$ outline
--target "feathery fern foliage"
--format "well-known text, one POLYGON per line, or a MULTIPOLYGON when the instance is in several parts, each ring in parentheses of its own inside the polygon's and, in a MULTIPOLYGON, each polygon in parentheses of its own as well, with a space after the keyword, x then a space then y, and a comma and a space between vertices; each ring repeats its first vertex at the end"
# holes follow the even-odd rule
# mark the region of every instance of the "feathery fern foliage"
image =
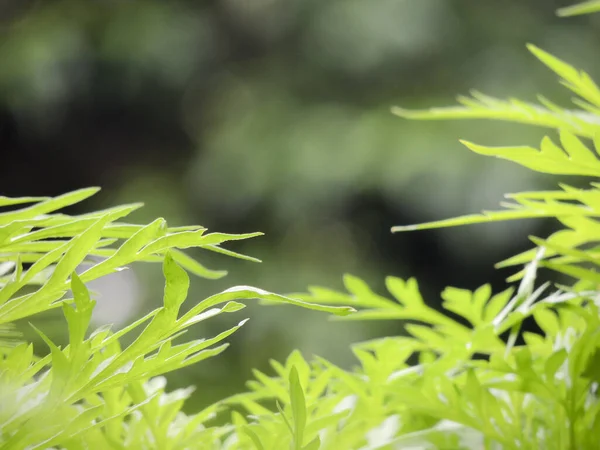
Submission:
MULTIPOLYGON (((565 227, 547 238, 532 238, 534 248, 499 264, 524 267, 512 277, 516 288, 496 293, 487 285, 473 291, 449 287, 442 294, 444 313, 427 306, 414 279, 386 278, 388 296, 379 295, 358 277, 344 277, 345 293, 313 286, 308 293, 283 296, 244 286, 232 288, 201 301, 184 314, 179 313, 190 282, 186 271, 207 278, 219 278, 224 272, 207 269, 181 251, 192 246, 254 261, 220 246, 223 242, 257 236, 208 233, 201 227, 168 228, 162 219, 142 227, 118 222, 139 205, 128 205, 81 216, 68 216, 54 211, 87 198, 95 190, 83 190, 55 198, 0 198, 0 206, 34 205, 0 213, 0 446, 4 449, 91 449, 362 450, 414 448, 425 449, 595 449, 600 441, 600 404, 597 391, 600 380, 600 277, 594 268, 600 264, 600 183, 593 183, 586 190, 564 185, 554 191, 510 194, 504 210, 414 226, 395 227, 394 232, 524 218, 556 217, 565 227), (182 406, 192 389, 167 391, 163 374, 219 354, 227 347, 223 342, 245 322, 206 339, 175 344, 186 329, 219 314, 238 312, 251 297, 266 303, 285 303, 331 313, 339 320, 400 320, 407 323, 406 334, 355 344, 353 350, 359 363, 353 370, 345 370, 320 357, 309 361, 295 351, 283 363, 272 361, 272 375, 256 371, 247 391, 223 400, 193 415, 183 414, 182 406), (94 303, 84 283, 137 261, 162 262, 166 281, 163 306, 119 331, 103 327, 88 333, 94 303), (14 342, 13 322, 53 308, 62 308, 69 328, 69 344, 62 349, 36 328, 51 352, 45 357, 35 357, 32 344, 14 342), (572 286, 535 285, 538 267, 546 267, 575 278, 572 286), (533 318, 543 333, 521 332, 524 319, 533 318), (102 257, 78 276, 74 271, 91 256, 102 257), (232 418, 223 426, 211 421, 220 411, 232 418), (121 337, 140 330, 130 346, 122 347, 121 337)), ((477 118, 515 121, 558 130, 558 141, 547 136, 538 147, 487 147, 465 142, 471 151, 508 160, 540 172, 556 175, 600 176, 600 90, 589 76, 536 47, 529 46, 532 53, 559 76, 563 84, 577 95, 574 109, 564 109, 541 97, 538 106, 514 100, 498 100, 479 93, 458 100, 462 106, 421 111, 393 110, 398 115, 413 119, 456 119, 477 118)), ((600 11, 599 0, 560 10, 561 16, 600 11)))
POLYGON ((9 210, 0 214, 0 256, 2 275, 0 282, 0 447, 4 449, 45 449, 49 448, 82 449, 138 448, 177 449, 197 445, 197 441, 214 442, 224 430, 207 430, 202 424, 212 416, 215 407, 191 416, 179 412, 190 390, 165 393, 162 375, 220 354, 228 345, 223 341, 246 322, 211 337, 179 344, 173 342, 190 327, 221 314, 237 312, 245 307, 242 301, 254 298, 286 303, 336 314, 348 314, 351 308, 310 304, 247 286, 234 287, 203 300, 183 314, 178 311, 186 298, 190 281, 186 271, 205 278, 220 278, 226 272, 210 270, 185 254, 182 249, 195 247, 249 260, 255 259, 221 248, 223 242, 254 237, 261 233, 237 235, 209 233, 201 226, 169 228, 162 218, 142 227, 118 221, 141 205, 126 205, 80 216, 60 214, 54 211, 85 199, 98 189, 85 189, 54 198, 0 198, 0 205, 7 207, 29 203, 33 206, 9 210), (164 305, 118 331, 105 326, 88 333, 94 302, 84 283, 118 270, 136 261, 162 262, 165 280, 164 305), (62 308, 69 330, 69 344, 61 349, 39 329, 33 327, 50 349, 50 354, 36 358, 32 344, 16 342, 13 322, 54 308, 62 308), (136 338, 124 349, 120 343, 122 337, 133 334, 136 338), (74 270, 83 264, 87 268, 78 276, 74 270))
MULTIPOLYGON (((256 372, 256 380, 248 384, 250 391, 226 401, 234 408, 244 407, 252 421, 235 412, 232 421, 238 428, 237 449, 402 449, 594 449, 600 441, 600 404, 597 393, 600 363, 599 276, 595 269, 600 260, 600 183, 593 183, 585 190, 562 184, 556 191, 510 193, 504 210, 417 225, 393 227, 395 232, 529 218, 555 217, 565 228, 545 239, 532 237, 534 248, 498 264, 522 267, 510 280, 519 283, 516 288, 494 294, 488 285, 472 291, 448 287, 442 294, 443 310, 463 318, 459 321, 428 306, 421 296, 416 281, 387 277, 386 285, 391 297, 376 294, 360 279, 348 275, 343 279, 347 293, 316 286, 292 297, 321 304, 354 306, 358 311, 339 320, 400 320, 406 322, 406 336, 389 337, 355 345, 353 349, 360 365, 348 372, 320 358, 308 363, 295 353, 283 364, 272 362, 275 377, 256 372), (536 285, 536 272, 541 267, 552 269, 575 278, 573 286, 536 285), (538 324, 543 333, 522 332, 523 320, 531 318, 538 324), (264 402, 277 401, 279 416, 263 406, 264 402), (303 391, 302 401, 293 400, 299 395, 298 381, 303 391)), ((539 106, 514 99, 499 100, 474 91, 471 97, 459 97, 460 106, 417 111, 394 108, 393 113, 409 119, 490 119, 518 122, 557 130, 559 139, 544 138, 539 147, 490 147, 464 142, 468 149, 480 154, 506 159, 535 171, 555 175, 600 177, 600 90, 590 76, 531 44, 528 50, 560 77, 561 83, 576 94, 573 109, 564 109, 541 96, 539 106)), ((600 2, 594 1, 558 11, 564 16, 600 11, 600 2)))

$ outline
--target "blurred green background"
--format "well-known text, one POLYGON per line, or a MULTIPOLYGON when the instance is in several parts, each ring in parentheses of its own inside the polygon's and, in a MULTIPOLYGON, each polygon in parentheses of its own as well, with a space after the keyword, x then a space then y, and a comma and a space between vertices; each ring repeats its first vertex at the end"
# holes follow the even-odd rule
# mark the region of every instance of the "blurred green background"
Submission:
MULTIPOLYGON (((303 291, 312 284, 342 289, 342 273, 358 274, 382 292, 385 275, 416 276, 429 302, 439 303, 438 293, 447 285, 473 289, 488 281, 501 290, 508 272, 494 271, 492 264, 528 247, 527 234, 546 235, 555 225, 537 221, 391 235, 389 227, 496 208, 504 192, 555 186, 555 181, 507 163, 471 154, 458 143, 459 137, 487 145, 536 144, 545 130, 487 122, 409 122, 389 114, 391 105, 415 108, 453 104, 455 95, 473 88, 494 96, 513 96, 533 101, 539 92, 566 106, 570 96, 549 72, 524 49, 529 41, 594 74, 600 73, 598 17, 558 20, 553 11, 568 1, 534 0, 357 0, 67 1, 1 0, 0 15, 0 193, 4 195, 53 195, 89 185, 102 185, 103 192, 74 212, 132 201, 145 201, 146 207, 131 218, 142 222, 162 215, 172 225, 201 224, 214 231, 233 232, 264 231, 266 236, 230 247, 263 259, 262 265, 194 252, 208 267, 229 269, 229 277, 216 281, 193 279, 189 304, 232 285, 249 284, 282 293, 303 291)), ((209 336, 247 316, 252 320, 233 338, 226 354, 171 376, 172 385, 199 384, 191 409, 242 389, 253 367, 268 368, 268 358, 283 359, 293 348, 326 357, 348 368, 354 363, 348 344, 402 330, 401 323, 331 323, 324 315, 287 308, 251 306, 235 316, 202 324, 189 334, 209 336)), ((163 282, 159 266, 137 266, 93 284, 101 296, 94 321, 120 326, 159 304, 163 282)), ((62 318, 51 316, 42 325, 60 339, 65 330, 62 318)))

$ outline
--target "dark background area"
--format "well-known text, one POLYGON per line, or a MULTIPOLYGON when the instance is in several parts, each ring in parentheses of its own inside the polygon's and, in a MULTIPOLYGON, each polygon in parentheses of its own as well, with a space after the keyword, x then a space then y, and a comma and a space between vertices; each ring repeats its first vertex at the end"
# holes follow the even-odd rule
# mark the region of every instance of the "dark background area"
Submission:
MULTIPOLYGON (((533 101, 539 92, 566 106, 570 95, 556 83, 556 77, 525 51, 529 41, 595 75, 600 69, 597 56, 598 18, 557 19, 553 11, 566 2, 543 0, 232 0, 210 1, 0 1, 0 195, 54 195, 95 184, 104 191, 74 210, 80 212, 128 201, 145 201, 146 207, 131 218, 140 221, 164 216, 171 225, 201 224, 214 231, 236 232, 264 231, 267 236, 231 247, 264 260, 260 265, 199 253, 193 254, 211 267, 230 269, 230 276, 218 281, 193 280, 189 303, 235 284, 248 284, 283 293, 303 291, 312 284, 341 289, 342 273, 357 274, 382 293, 384 276, 416 277, 429 303, 439 304, 439 292, 447 285, 473 289, 489 281, 499 291, 510 271, 494 271, 493 264, 528 247, 527 235, 547 236, 555 224, 533 221, 391 235, 390 227, 496 208, 504 193, 555 186, 557 181, 501 161, 474 156, 458 143, 459 137, 487 145, 536 145, 546 130, 487 122, 410 122, 391 115, 390 106, 420 108, 453 104, 455 95, 476 89, 498 97, 513 96, 533 101)), ((252 306, 233 319, 216 320, 193 331, 199 336, 214 333, 246 316, 252 317, 223 356, 173 376, 172 385, 200 384, 196 398, 201 404, 240 390, 252 367, 266 368, 269 357, 282 359, 294 348, 327 357, 347 367, 354 363, 347 344, 403 330, 400 323, 329 323, 324 316, 297 310, 252 306)), ((132 271, 97 282, 94 287, 102 294, 95 322, 125 323, 161 302, 160 267, 136 266, 132 271)), ((65 329, 61 318, 43 318, 57 336, 65 329)))

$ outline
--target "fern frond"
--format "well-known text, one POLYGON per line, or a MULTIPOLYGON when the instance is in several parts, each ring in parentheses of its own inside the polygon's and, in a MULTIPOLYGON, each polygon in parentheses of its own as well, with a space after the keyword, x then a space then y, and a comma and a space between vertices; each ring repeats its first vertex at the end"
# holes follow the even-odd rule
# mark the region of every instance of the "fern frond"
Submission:
POLYGON ((399 107, 392 108, 392 113, 403 118, 421 120, 440 120, 481 119, 498 120, 538 126, 547 128, 567 130, 574 134, 584 137, 592 138, 600 125, 600 120, 595 115, 583 110, 566 110, 555 105, 543 97, 539 97, 542 106, 520 101, 515 99, 503 100, 492 97, 476 91, 471 91, 471 97, 459 96, 456 101, 463 106, 441 107, 436 107, 424 110, 410 110, 399 107))
MULTIPOLYGON (((474 214, 436 221, 413 225, 396 226, 392 228, 392 232, 399 232, 420 230, 442 228, 483 223, 497 222, 510 220, 557 217, 567 216, 600 217, 600 210, 593 210, 584 205, 580 205, 548 199, 541 201, 535 201, 520 199, 517 204, 502 204, 510 209, 502 211, 484 211, 480 214, 474 214)), ((572 196, 570 200, 575 199, 572 196)))
POLYGON ((535 289, 534 285, 538 268, 544 255, 544 250, 538 250, 532 259, 525 267, 525 276, 521 281, 515 294, 512 288, 494 295, 489 285, 485 285, 473 292, 464 289, 448 288, 442 293, 443 309, 463 317, 470 325, 466 326, 428 305, 421 296, 417 283, 414 279, 404 280, 394 277, 386 277, 386 286, 393 298, 392 300, 374 293, 365 282, 353 276, 345 275, 344 282, 348 294, 317 287, 309 287, 309 294, 293 294, 292 296, 310 302, 336 305, 342 302, 357 307, 358 313, 345 317, 335 317, 341 320, 390 320, 417 321, 425 325, 406 325, 407 332, 426 346, 421 348, 442 354, 455 352, 457 342, 461 342, 462 347, 469 350, 464 357, 475 352, 485 353, 504 346, 498 336, 541 308, 549 307, 542 301, 538 301, 546 286, 535 289), (449 339, 453 341, 452 345, 448 346, 449 339))
POLYGON ((221 278, 226 275, 226 271, 209 269, 181 251, 192 247, 252 261, 258 260, 220 247, 223 243, 259 236, 263 233, 238 234, 207 233, 205 228, 200 226, 169 228, 163 218, 146 225, 127 224, 119 221, 143 205, 139 203, 119 206, 83 215, 69 215, 58 212, 62 208, 76 204, 99 192, 97 187, 74 191, 57 197, 28 197, 16 198, 0 197, 0 205, 8 209, 0 213, 0 324, 7 323, 60 306, 60 301, 68 289, 71 273, 91 256, 103 257, 101 261, 96 261, 81 274, 82 281, 87 282, 109 274, 129 264, 136 262, 161 262, 169 250, 175 260, 191 273, 209 279, 221 278), (36 290, 31 293, 23 293, 26 287, 36 285, 36 290), (21 264, 31 264, 25 270, 21 264))
MULTIPOLYGON (((595 153, 591 151, 573 134, 567 131, 561 131, 560 136, 562 148, 555 144, 549 137, 545 137, 541 142, 539 150, 534 148, 525 146, 515 147, 487 147, 464 141, 461 141, 465 146, 474 152, 482 155, 495 157, 515 162, 525 167, 538 172, 550 174, 600 177, 600 162, 595 153)), ((600 148, 596 148, 596 153, 600 152, 600 148)))
POLYGON ((538 96, 541 106, 514 99, 502 100, 474 91, 470 92, 472 97, 459 96, 457 100, 462 106, 432 108, 425 110, 409 110, 398 107, 391 108, 393 113, 403 118, 423 120, 470 119, 489 119, 520 123, 568 131, 575 135, 590 138, 594 138, 600 129, 600 90, 588 74, 575 68, 563 61, 531 44, 526 47, 543 63, 561 77, 561 83, 580 97, 573 100, 574 104, 582 108, 578 110, 569 110, 561 108, 542 96, 538 96))
MULTIPOLYGON (((563 191, 553 191, 513 194, 507 196, 517 203, 502 204, 508 209, 501 211, 483 211, 482 214, 470 215, 416 225, 398 226, 392 228, 392 232, 396 232, 448 227, 462 225, 530 218, 553 217, 600 217, 600 191, 596 186, 588 190, 577 189, 562 185, 563 191)), ((529 147, 487 147, 462 141, 471 150, 482 155, 491 156, 515 162, 525 167, 543 173, 600 177, 600 161, 596 155, 600 150, 599 140, 595 139, 595 154, 573 134, 562 130, 560 137, 562 148, 547 137, 542 140, 539 150, 529 147)))
POLYGON ((569 64, 550 54, 532 44, 528 44, 527 47, 538 59, 562 78, 560 83, 562 84, 583 99, 596 107, 600 107, 600 89, 586 72, 578 70, 569 64))

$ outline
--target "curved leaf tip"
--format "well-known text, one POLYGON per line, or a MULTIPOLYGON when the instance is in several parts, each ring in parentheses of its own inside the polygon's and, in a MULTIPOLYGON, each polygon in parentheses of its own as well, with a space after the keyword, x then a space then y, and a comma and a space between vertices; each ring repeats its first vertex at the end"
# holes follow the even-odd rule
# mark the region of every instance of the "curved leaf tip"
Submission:
POLYGON ((586 2, 566 7, 561 8, 556 11, 557 16, 562 17, 570 17, 580 15, 589 14, 597 12, 600 12, 600 0, 591 0, 586 2))

